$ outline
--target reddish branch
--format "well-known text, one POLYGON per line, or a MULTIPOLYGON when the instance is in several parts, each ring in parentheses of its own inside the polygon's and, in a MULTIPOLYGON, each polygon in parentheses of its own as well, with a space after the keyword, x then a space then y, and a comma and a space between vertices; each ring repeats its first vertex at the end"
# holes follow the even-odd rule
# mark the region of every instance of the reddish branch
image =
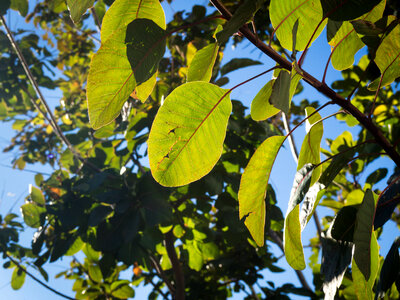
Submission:
MULTIPOLYGON (((386 138, 375 124, 365 115, 347 100, 333 90, 326 84, 321 82, 304 70, 302 74, 303 79, 321 93, 330 99, 335 104, 339 105, 346 111, 359 121, 359 122, 365 129, 369 131, 379 145, 383 148, 386 153, 394 162, 400 168, 400 155, 386 138)), ((283 57, 271 47, 259 40, 245 25, 240 28, 240 33, 244 36, 259 49, 265 54, 271 58, 283 68, 291 71, 292 65, 288 60, 283 57)), ((222 3, 220 0, 209 0, 214 6, 228 21, 232 15, 222 3)))

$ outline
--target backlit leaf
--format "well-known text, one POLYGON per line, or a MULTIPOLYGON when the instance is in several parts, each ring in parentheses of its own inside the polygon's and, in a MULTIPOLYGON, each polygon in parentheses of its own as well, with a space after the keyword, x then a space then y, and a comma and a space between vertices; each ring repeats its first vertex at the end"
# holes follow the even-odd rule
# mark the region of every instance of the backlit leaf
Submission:
POLYGON ((165 186, 177 186, 184 185, 199 179, 210 172, 218 160, 221 154, 225 137, 228 119, 232 109, 228 91, 212 84, 203 82, 189 82, 175 89, 165 100, 158 112, 152 126, 148 142, 148 148, 151 171, 156 181, 165 186))
POLYGON ((274 80, 271 80, 259 91, 253 100, 251 104, 251 117, 256 121, 262 121, 267 119, 277 114, 280 110, 274 107, 269 101, 272 91, 272 87, 274 83, 274 80))
POLYGON ((265 202, 265 198, 269 179, 273 165, 279 150, 284 142, 285 138, 284 136, 271 136, 261 144, 251 158, 241 178, 240 187, 238 196, 239 202, 239 218, 241 219, 245 217, 245 223, 253 238, 259 246, 264 246, 265 211, 266 207, 265 202))
POLYGON ((297 19, 299 23, 296 37, 296 50, 300 51, 304 50, 308 42, 313 35, 312 42, 316 39, 322 31, 327 21, 323 21, 316 31, 317 26, 323 18, 323 12, 320 0, 271 0, 270 9, 270 16, 271 22, 276 32, 276 36, 283 47, 292 52, 293 38, 292 29, 297 19))
POLYGON ((283 240, 285 255, 286 259, 290 266, 297 270, 301 270, 305 268, 305 262, 302 243, 301 241, 300 210, 300 203, 303 201, 304 197, 309 189, 314 166, 311 164, 307 164, 297 172, 294 179, 284 225, 284 233, 283 240))
MULTIPOLYGON (((300 170, 305 164, 310 163, 316 165, 320 163, 320 146, 323 134, 323 123, 319 121, 322 119, 318 112, 315 113, 315 109, 309 106, 306 110, 306 116, 313 115, 307 119, 306 124, 309 129, 303 141, 298 160, 297 170, 300 170)), ((313 172, 312 179, 310 185, 312 185, 318 180, 322 170, 322 166, 318 166, 313 172)))
POLYGON ((152 75, 152 77, 147 80, 136 87, 134 93, 130 96, 133 98, 142 101, 140 102, 145 102, 148 98, 152 92, 157 82, 157 72, 152 75))
POLYGON ((376 90, 379 86, 382 87, 386 86, 390 84, 397 78, 400 76, 400 24, 397 24, 394 28, 383 40, 379 46, 376 52, 376 56, 374 60, 381 72, 381 77, 373 81, 367 88, 371 90, 376 90))
MULTIPOLYGON (((365 45, 358 36, 352 24, 348 21, 341 22, 329 20, 327 26, 327 33, 330 46, 331 44, 332 50, 331 58, 332 66, 337 70, 343 70, 351 67, 354 63, 354 55, 365 45)), ((385 7, 386 0, 382 0, 378 5, 364 15, 360 17, 360 20, 374 22, 381 18, 385 7)))
POLYGON ((278 76, 274 82, 270 99, 271 104, 276 108, 283 111, 283 112, 287 114, 289 113, 290 105, 290 101, 289 96, 291 77, 289 72, 285 70, 281 70, 278 76))
POLYGON ((29 192, 31 200, 37 204, 44 205, 45 203, 45 199, 43 194, 41 190, 31 185, 29 185, 29 192))
POLYGON ((363 201, 359 208, 357 213, 354 234, 354 242, 355 246, 354 255, 354 260, 360 270, 364 276, 367 281, 370 277, 371 273, 371 236, 373 233, 373 224, 377 199, 378 197, 372 191, 368 189, 365 193, 363 201))
POLYGON ((11 286, 13 290, 17 290, 21 288, 23 285, 25 281, 26 274, 21 268, 17 267, 15 267, 13 272, 12 275, 11 282, 11 286))
POLYGON ((219 47, 217 43, 212 43, 196 52, 189 66, 187 80, 188 82, 193 81, 202 81, 209 82, 212 76, 212 72, 218 53, 219 47))
POLYGON ((41 223, 41 215, 45 213, 46 209, 37 205, 33 203, 27 203, 21 206, 21 210, 24 220, 24 221, 29 227, 36 228, 40 227, 41 223))
POLYGON ((381 0, 320 0, 323 8, 324 16, 336 21, 340 21, 353 20, 359 17, 373 9, 373 7, 377 5, 381 0))
POLYGON ((94 0, 67 0, 67 5, 70 12, 71 18, 74 22, 74 23, 78 23, 80 21, 81 17, 86 11, 89 8, 93 6, 94 2, 94 0))
POLYGON ((112 33, 122 28, 126 29, 129 23, 138 18, 144 18, 152 20, 162 29, 166 29, 165 18, 163 8, 158 0, 116 0, 107 11, 103 19, 101 33, 101 39, 104 43, 112 34, 112 33))

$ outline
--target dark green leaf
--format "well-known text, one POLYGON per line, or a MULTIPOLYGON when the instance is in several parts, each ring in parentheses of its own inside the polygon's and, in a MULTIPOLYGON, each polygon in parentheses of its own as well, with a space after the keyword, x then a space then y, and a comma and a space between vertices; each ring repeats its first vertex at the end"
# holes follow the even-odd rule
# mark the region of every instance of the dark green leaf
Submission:
POLYGON ((391 217, 393 212, 399 203, 400 201, 400 177, 396 177, 393 181, 389 181, 389 187, 380 197, 377 206, 374 222, 374 228, 376 229, 383 226, 391 217))
POLYGON ((235 58, 231 60, 223 66, 221 67, 220 71, 221 77, 233 71, 250 66, 263 64, 259 61, 254 60, 247 58, 235 58))
POLYGON ((0 14, 5 14, 10 7, 11 3, 11 0, 2 0, 0 3, 0 14))
MULTIPOLYGON (((11 0, 11 5, 10 7, 15 10, 19 11, 20 15, 24 17, 27 15, 29 7, 28 0, 11 0)), ((5 0, 1 0, 3 1, 5 0)))
POLYGON ((320 0, 323 8, 324 16, 336 21, 342 21, 351 20, 355 19, 372 10, 381 0, 320 0))
POLYGON ((89 8, 93 6, 94 2, 94 0, 67 0, 67 4, 70 11, 71 17, 71 19, 75 22, 73 23, 77 23, 80 21, 81 17, 86 11, 89 8))
POLYGON ((152 20, 148 19, 135 19, 128 25, 126 35, 125 42, 127 46, 127 56, 134 74, 136 82, 136 84, 140 84, 151 78, 153 74, 157 71, 159 63, 164 54, 166 45, 166 32, 152 20))
POLYGON ((398 249, 400 245, 400 239, 398 236, 393 243, 388 253, 385 258, 381 271, 377 290, 377 294, 379 298, 383 298, 387 290, 392 287, 393 284, 396 280, 400 274, 400 262, 399 251, 398 249))
POLYGON ((113 210, 112 209, 110 206, 106 206, 100 205, 96 207, 95 207, 90 214, 88 221, 88 225, 91 226, 96 226, 108 216, 112 213, 113 210))
POLYGON ((270 99, 270 103, 276 108, 282 111, 287 114, 289 113, 290 105, 290 87, 291 77, 290 73, 286 70, 281 70, 278 76, 273 85, 270 99))
POLYGON ((345 242, 353 242, 354 231, 355 227, 355 222, 357 214, 358 209, 354 206, 345 206, 337 213, 331 225, 330 229, 330 233, 333 238, 338 241, 345 242))

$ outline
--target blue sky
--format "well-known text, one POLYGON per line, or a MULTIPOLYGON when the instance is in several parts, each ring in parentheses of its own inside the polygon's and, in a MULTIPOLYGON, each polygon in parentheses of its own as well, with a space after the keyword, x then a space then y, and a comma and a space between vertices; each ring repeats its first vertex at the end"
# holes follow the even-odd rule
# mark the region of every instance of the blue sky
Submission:
MULTIPOLYGON (((2 165, 10 166, 13 155, 9 153, 0 153, 0 213, 4 216, 10 209, 19 215, 19 208, 28 192, 28 185, 34 183, 33 178, 34 174, 26 171, 13 170, 2 165)), ((277 193, 278 204, 285 214, 294 175, 296 171, 296 165, 291 157, 288 144, 285 149, 279 154, 271 175, 271 182, 277 193)), ((256 66, 240 71, 233 72, 230 77, 230 82, 226 87, 231 87, 275 65, 273 61, 264 55, 250 43, 245 42, 235 49, 228 46, 223 59, 223 64, 233 58, 246 57, 261 61, 263 65, 256 66)), ((55 295, 28 278, 22 289, 14 292, 10 287, 11 271, 0 268, 0 293, 3 299, 13 300, 32 299, 59 299, 55 295)), ((326 41, 325 30, 313 45, 305 61, 304 68, 318 79, 322 78, 323 69, 330 52, 330 48, 326 41)), ((230 98, 240 100, 248 107, 260 88, 271 78, 271 74, 267 74, 233 91, 230 98)), ((45 265, 46 270, 50 273, 50 285, 56 289, 70 296, 75 295, 71 292, 72 282, 61 279, 54 281, 53 276, 57 273, 63 271, 69 260, 65 258, 54 263, 45 265)), ((272 280, 278 285, 289 281, 298 286, 298 280, 294 272, 287 264, 284 258, 279 261, 279 265, 289 271, 282 273, 276 273, 264 272, 265 280, 272 280)), ((168 21, 174 12, 189 8, 195 4, 206 5, 208 0, 175 0, 172 4, 168 4, 164 0, 164 9, 168 21)), ((324 138, 334 138, 344 130, 349 130, 343 123, 339 123, 335 118, 331 118, 324 122, 324 138)), ((311 101, 318 100, 323 103, 328 100, 304 83, 305 90, 293 99, 296 103, 306 98, 311 101)), ((15 133, 9 124, 0 123, 0 149, 8 145, 11 138, 15 133)), ((29 26, 15 13, 9 13, 7 19, 12 29, 29 26)), ((381 239, 391 241, 394 237, 394 231, 398 236, 398 230, 390 221, 385 227, 384 233, 381 239)), ((57 105, 61 94, 57 91, 51 91, 43 90, 44 94, 51 106, 57 105)), ((310 222, 303 235, 303 242, 307 244, 309 238, 315 235, 314 223, 310 222)), ((295 140, 299 150, 305 133, 304 127, 300 127, 295 134, 295 140)), ((327 83, 331 82, 340 78, 340 73, 330 67, 328 71, 327 83)), ((22 236, 22 244, 29 246, 33 230, 27 230, 22 236)), ((48 166, 33 165, 26 169, 45 172, 51 172, 48 166)), ((392 242, 382 242, 381 255, 385 256, 392 242)), ((339 107, 331 106, 320 113, 325 116, 337 111, 339 107)), ((334 215, 331 211, 323 208, 318 208, 320 217, 326 214, 334 215)), ((312 283, 311 271, 308 267, 304 272, 309 283, 312 283)), ((275 245, 270 244, 277 257, 281 256, 281 252, 275 245)), ((387 166, 392 170, 393 164, 388 160, 383 159, 381 163, 387 166)), ((146 294, 145 289, 136 294, 139 299, 146 294)), ((358 60, 363 52, 357 55, 358 60)), ((323 139, 322 146, 326 146, 323 139)), ((31 0, 31 4, 37 2, 31 0)), ((306 250, 306 256, 310 253, 306 250)))

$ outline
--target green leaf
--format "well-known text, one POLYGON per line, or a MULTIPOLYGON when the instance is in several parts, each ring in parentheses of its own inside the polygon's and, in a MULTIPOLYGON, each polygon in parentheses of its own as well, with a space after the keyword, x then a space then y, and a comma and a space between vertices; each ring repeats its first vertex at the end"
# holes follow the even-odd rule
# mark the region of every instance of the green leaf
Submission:
POLYGON ((276 32, 276 35, 281 45, 287 50, 292 51, 293 41, 293 37, 292 30, 297 19, 299 23, 296 41, 296 51, 303 51, 313 35, 311 43, 317 38, 322 31, 327 21, 323 21, 316 31, 317 26, 323 18, 323 12, 320 0, 271 0, 270 9, 270 16, 271 22, 276 32))
MULTIPOLYGON (((374 228, 376 229, 384 225, 391 217, 395 209, 400 201, 400 178, 397 177, 392 180, 390 178, 388 182, 389 186, 380 197, 378 203, 375 216, 374 223, 374 228)), ((398 172, 394 176, 400 176, 398 172)))
POLYGON ((335 178, 344 167, 347 166, 348 162, 352 160, 356 151, 353 149, 339 154, 332 159, 331 160, 329 165, 323 172, 319 180, 319 182, 323 184, 327 187, 329 186, 329 185, 335 178))
MULTIPOLYGON (((136 87, 136 83, 130 63, 127 57, 127 46, 125 42, 128 24, 137 18, 148 18, 156 23, 160 28, 165 29, 165 17, 161 6, 159 2, 155 0, 132 1, 122 0, 116 0, 107 12, 103 20, 102 33, 102 39, 103 43, 97 53, 93 56, 88 77, 87 86, 88 112, 91 125, 94 129, 98 129, 112 122, 120 113, 122 106, 129 97, 136 87)), ((139 57, 135 58, 137 62, 146 61, 147 52, 144 57, 139 57)))
POLYGON ((360 270, 367 281, 370 277, 371 273, 371 236, 373 232, 373 224, 375 212, 375 209, 378 197, 369 189, 365 193, 363 201, 358 210, 357 214, 355 227, 354 234, 354 242, 355 246, 354 255, 354 260, 360 270))
POLYGON ((398 249, 400 245, 400 239, 398 236, 393 243, 387 255, 386 255, 381 271, 377 291, 378 298, 383 298, 388 289, 391 288, 396 279, 399 275, 400 265, 400 258, 398 249))
POLYGON ((259 91, 253 100, 251 104, 251 116, 253 120, 258 121, 262 121, 267 119, 277 114, 280 110, 274 107, 269 101, 272 92, 272 88, 275 80, 271 80, 259 91))
POLYGON ((290 87, 291 77, 289 72, 285 70, 281 70, 273 85, 270 100, 271 104, 276 108, 283 111, 283 112, 287 114, 289 113, 290 105, 290 87))
POLYGON ((189 66, 188 71, 187 81, 202 81, 209 82, 212 76, 212 71, 219 51, 219 47, 217 43, 212 43, 196 52, 189 66))
POLYGON ((254 15, 261 7, 264 1, 265 0, 247 0, 240 5, 231 18, 224 27, 224 29, 216 34, 217 41, 220 45, 224 44, 228 41, 229 37, 239 31, 240 27, 252 19, 254 15))
POLYGON ((88 273, 90 277, 91 280, 98 283, 102 282, 103 277, 102 275, 101 270, 99 266, 94 264, 89 264, 88 269, 88 273))
POLYGON ((111 295, 117 298, 122 299, 132 298, 135 296, 135 292, 134 291, 129 285, 129 281, 125 280, 121 280, 112 283, 111 286, 112 292, 111 290, 111 295))
POLYGON ((241 219, 245 217, 245 223, 253 238, 260 247, 264 245, 265 210, 266 210, 265 198, 272 167, 279 151, 285 139, 285 136, 271 136, 260 145, 251 158, 241 178, 238 196, 239 202, 239 218, 241 219))
POLYGON ((303 231, 313 214, 320 200, 324 194, 324 190, 325 186, 318 182, 313 185, 312 185, 305 196, 300 213, 300 219, 301 231, 303 231))
POLYGON ((376 52, 376 56, 374 60, 381 72, 381 77, 373 81, 368 87, 368 89, 373 90, 377 90, 379 86, 382 87, 386 86, 390 84, 397 78, 400 76, 400 68, 398 67, 400 63, 400 24, 397 24, 394 28, 383 40, 379 46, 376 52))
POLYGON ((67 256, 71 256, 77 253, 83 248, 84 244, 84 243, 80 237, 78 236, 73 243, 69 248, 65 254, 67 256))
MULTIPOLYGON (((351 67, 354 63, 354 56, 364 45, 364 44, 359 37, 352 24, 348 21, 341 22, 329 20, 328 22, 327 29, 328 41, 332 48, 331 58, 332 66, 337 70, 343 70, 351 67)), ((384 10, 386 1, 383 0, 369 12, 362 16, 361 16, 359 20, 374 22, 380 19, 384 10)))
POLYGON ((314 168, 313 164, 307 164, 297 172, 294 179, 287 211, 284 224, 284 231, 283 240, 285 256, 287 261, 291 267, 297 270, 301 270, 305 268, 305 262, 302 243, 301 240, 300 211, 300 205, 309 189, 312 175, 314 168))
POLYGON ((325 295, 325 299, 334 299, 337 290, 340 286, 344 276, 349 264, 351 263, 353 246, 352 244, 339 242, 331 238, 323 236, 321 237, 322 251, 321 268, 321 272, 324 276, 323 290, 325 295))
POLYGON ((356 263, 355 253, 352 263, 352 275, 353 279, 354 289, 358 298, 358 299, 373 300, 373 295, 372 288, 373 288, 378 271, 379 263, 379 245, 377 241, 376 236, 374 232, 372 232, 370 243, 370 255, 368 263, 370 266, 370 275, 368 280, 366 280, 365 276, 360 265, 356 263))
POLYGON ((188 264, 190 268, 196 271, 200 271, 202 269, 203 263, 203 259, 202 254, 198 246, 196 241, 191 241, 186 243, 188 244, 186 245, 189 256, 188 264))
POLYGON ((19 11, 20 15, 24 17, 26 16, 28 12, 29 6, 28 0, 11 0, 11 3, 10 8, 15 10, 19 11))
POLYGON ((4 15, 10 7, 11 3, 11 0, 2 0, 0 3, 0 14, 4 15))
POLYGON ((67 0, 67 5, 70 12, 71 18, 72 19, 74 23, 78 23, 80 20, 82 15, 86 12, 88 8, 92 7, 94 3, 94 0, 67 0))
POLYGON ((166 45, 166 32, 152 20, 146 19, 135 19, 129 24, 127 28, 125 41, 127 46, 127 56, 134 74, 136 82, 136 84, 140 84, 151 78, 153 74, 155 74, 158 68, 158 65, 164 54, 166 45))
POLYGON ((23 217, 24 221, 28 226, 33 228, 37 228, 41 226, 41 215, 45 213, 46 209, 37 205, 33 203, 27 203, 21 206, 21 210, 23 217))
POLYGON ((329 231, 332 237, 336 240, 342 242, 353 242, 354 238, 354 232, 355 222, 357 214, 358 209, 354 206, 345 206, 339 210, 331 224, 329 231))
POLYGON ((381 0, 320 0, 323 8, 324 15, 330 19, 337 21, 342 21, 353 20, 359 17, 373 9, 381 0))
POLYGON ((184 185, 197 180, 209 173, 221 156, 229 117, 232 110, 232 106, 229 96, 229 91, 206 82, 191 82, 178 87, 167 97, 157 113, 150 132, 148 144, 150 167, 152 174, 156 181, 165 186, 177 186, 184 185))
POLYGON ((30 183, 29 188, 29 192, 31 200, 37 204, 42 205, 46 204, 45 203, 45 199, 43 194, 41 190, 35 187, 33 187, 30 183))
POLYGON ((15 267, 13 272, 12 275, 11 282, 11 286, 13 290, 17 290, 21 288, 23 285, 25 281, 26 274, 21 268, 17 267, 15 267))
POLYGON ((221 67, 220 72, 221 77, 233 71, 250 66, 256 65, 260 65, 263 64, 259 61, 257 61, 247 58, 235 58, 231 60, 223 66, 221 67))
POLYGON ((146 81, 142 83, 136 87, 134 92, 131 96, 135 99, 139 100, 143 103, 146 101, 151 94, 157 82, 157 72, 153 74, 153 76, 146 81))
POLYGON ((103 19, 101 33, 101 39, 103 43, 116 31, 127 28, 128 24, 132 22, 134 19, 143 18, 150 19, 163 29, 166 29, 165 17, 163 9, 159 1, 157 0, 116 0, 107 11, 103 19))
MULTIPOLYGON (((309 106, 306 110, 306 116, 313 115, 307 119, 306 124, 306 131, 307 133, 303 141, 298 160, 297 170, 300 170, 305 164, 310 163, 314 165, 317 165, 321 162, 320 157, 320 146, 323 134, 323 123, 319 121, 321 121, 321 116, 317 111, 315 114, 315 109, 309 106)), ((310 185, 312 186, 319 178, 321 174, 322 170, 322 166, 318 166, 313 172, 312 179, 310 185)))

